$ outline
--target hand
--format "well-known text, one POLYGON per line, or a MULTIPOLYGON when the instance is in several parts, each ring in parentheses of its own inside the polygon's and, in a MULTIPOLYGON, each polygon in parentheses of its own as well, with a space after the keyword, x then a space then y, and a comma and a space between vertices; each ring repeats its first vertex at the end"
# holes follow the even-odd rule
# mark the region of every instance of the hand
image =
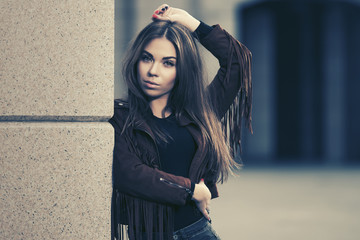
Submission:
POLYGON ((196 19, 187 12, 184 10, 176 8, 171 7, 167 4, 163 4, 157 8, 152 16, 153 20, 161 20, 175 22, 179 23, 183 25, 188 28, 191 32, 194 32, 200 24, 200 21, 196 19))
POLYGON ((199 184, 195 184, 195 187, 192 199, 196 204, 201 213, 205 216, 204 217, 210 221, 209 213, 210 209, 209 207, 210 207, 211 194, 209 190, 205 184, 203 179, 202 178, 199 184))

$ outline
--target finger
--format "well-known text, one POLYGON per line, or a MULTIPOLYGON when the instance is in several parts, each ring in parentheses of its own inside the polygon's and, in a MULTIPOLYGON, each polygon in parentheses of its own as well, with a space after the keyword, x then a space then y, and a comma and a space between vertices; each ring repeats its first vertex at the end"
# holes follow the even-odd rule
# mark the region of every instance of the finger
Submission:
POLYGON ((159 16, 157 12, 159 11, 155 11, 152 16, 153 21, 155 19, 159 19, 159 16))
POLYGON ((155 20, 168 21, 173 22, 171 18, 169 17, 171 16, 165 15, 153 14, 152 19, 155 20))
POLYGON ((209 201, 206 201, 206 210, 208 214, 209 216, 210 214, 211 209, 210 205, 211 201, 207 200, 209 201))
POLYGON ((153 19, 162 20, 164 20, 163 14, 160 10, 156 10, 156 12, 155 10, 152 16, 153 19))
POLYGON ((205 218, 209 220, 210 218, 208 210, 208 206, 204 204, 203 206, 205 206, 201 208, 201 212, 202 212, 205 218))
POLYGON ((154 12, 153 11, 152 19, 158 19, 160 13, 162 8, 164 7, 162 7, 164 4, 156 8, 154 12))
POLYGON ((211 223, 210 210, 209 208, 206 208, 206 214, 203 214, 206 219, 211 223))
POLYGON ((204 209, 201 211, 204 216, 207 220, 210 220, 210 217, 206 209, 204 209))
POLYGON ((170 12, 171 12, 171 8, 167 6, 164 7, 156 10, 155 10, 152 16, 153 19, 160 20, 165 20, 163 21, 171 20, 169 16, 170 12), (164 9, 165 11, 162 10, 164 9))
POLYGON ((165 12, 169 7, 169 5, 167 4, 163 4, 163 6, 162 4, 160 8, 162 12, 165 12))
POLYGON ((210 214, 210 210, 208 206, 206 209, 206 210, 208 214, 209 216, 210 214))
POLYGON ((152 19, 155 20, 161 20, 165 21, 170 20, 169 17, 165 16, 163 16, 159 14, 154 13, 152 16, 152 19))
POLYGON ((158 14, 161 15, 162 15, 170 8, 168 4, 163 4, 161 5, 157 8, 155 12, 158 11, 158 14))

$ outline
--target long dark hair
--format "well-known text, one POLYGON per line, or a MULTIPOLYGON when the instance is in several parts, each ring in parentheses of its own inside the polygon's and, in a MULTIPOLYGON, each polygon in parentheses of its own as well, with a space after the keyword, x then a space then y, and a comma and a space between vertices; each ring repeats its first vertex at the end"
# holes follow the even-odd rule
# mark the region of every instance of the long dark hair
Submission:
MULTIPOLYGON (((210 180, 223 182, 237 165, 232 156, 231 151, 225 139, 220 122, 209 103, 206 91, 206 81, 203 72, 203 65, 197 44, 191 32, 185 27, 180 24, 164 21, 154 21, 145 27, 138 35, 129 48, 124 60, 123 71, 123 75, 128 87, 129 116, 125 124, 124 129, 143 123, 152 113, 146 96, 139 85, 137 69, 139 60, 144 49, 153 39, 165 37, 174 45, 177 55, 176 68, 177 74, 174 86, 169 97, 167 108, 172 110, 178 120, 181 115, 185 114, 195 122, 200 129, 205 147, 206 161, 200 170, 202 174, 211 169, 213 173, 210 180)), ((165 135, 155 128, 153 133, 161 138, 165 135)))

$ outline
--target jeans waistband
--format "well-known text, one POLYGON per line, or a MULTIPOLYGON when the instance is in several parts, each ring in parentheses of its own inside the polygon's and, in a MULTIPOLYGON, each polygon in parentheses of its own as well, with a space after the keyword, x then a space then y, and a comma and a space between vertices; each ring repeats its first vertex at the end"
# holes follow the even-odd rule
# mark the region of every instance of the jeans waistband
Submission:
POLYGON ((202 218, 188 226, 185 227, 174 232, 174 235, 183 235, 187 236, 192 235, 200 230, 204 228, 208 225, 208 220, 204 217, 202 217, 202 218))

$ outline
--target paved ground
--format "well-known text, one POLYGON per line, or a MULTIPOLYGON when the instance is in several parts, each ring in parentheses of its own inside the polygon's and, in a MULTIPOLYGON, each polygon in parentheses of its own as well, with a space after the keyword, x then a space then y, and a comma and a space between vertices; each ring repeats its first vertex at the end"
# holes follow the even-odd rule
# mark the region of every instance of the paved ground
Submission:
POLYGON ((219 186, 220 198, 213 200, 211 206, 211 214, 213 221, 213 226, 223 240, 356 240, 360 240, 360 168, 352 169, 294 168, 268 168, 258 169, 245 167, 237 178, 231 178, 227 183, 219 186))

